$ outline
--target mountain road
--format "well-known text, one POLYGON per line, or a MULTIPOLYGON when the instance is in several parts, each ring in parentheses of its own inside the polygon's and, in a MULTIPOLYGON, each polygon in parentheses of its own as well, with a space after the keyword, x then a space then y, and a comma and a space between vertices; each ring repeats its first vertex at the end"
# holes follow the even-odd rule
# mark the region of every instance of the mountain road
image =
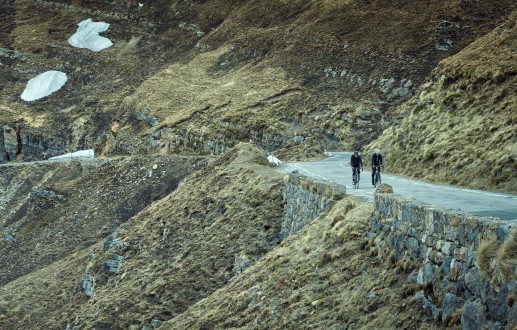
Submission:
MULTIPOLYGON (((517 220, 517 195, 486 191, 469 189, 446 185, 436 184, 404 178, 390 174, 382 173, 382 183, 388 184, 393 187, 394 193, 445 209, 461 210, 473 215, 499 218, 505 220, 517 220)), ((371 201, 375 190, 371 182, 371 172, 365 169, 361 174, 359 189, 354 189, 352 182, 352 170, 350 163, 351 152, 332 152, 328 158, 315 162, 284 163, 278 167, 279 171, 290 173, 296 170, 301 174, 320 180, 345 185, 347 194, 366 198, 371 201)))

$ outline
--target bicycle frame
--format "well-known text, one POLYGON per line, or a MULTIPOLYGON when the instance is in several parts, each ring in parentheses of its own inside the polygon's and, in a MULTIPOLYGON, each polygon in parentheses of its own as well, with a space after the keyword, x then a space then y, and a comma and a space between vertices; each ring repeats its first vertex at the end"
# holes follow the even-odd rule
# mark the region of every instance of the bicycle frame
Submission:
POLYGON ((354 188, 358 189, 359 188, 360 174, 360 169, 358 167, 354 167, 353 170, 353 174, 354 188))
POLYGON ((377 186, 379 184, 381 184, 381 167, 383 166, 374 166, 374 185, 377 186))

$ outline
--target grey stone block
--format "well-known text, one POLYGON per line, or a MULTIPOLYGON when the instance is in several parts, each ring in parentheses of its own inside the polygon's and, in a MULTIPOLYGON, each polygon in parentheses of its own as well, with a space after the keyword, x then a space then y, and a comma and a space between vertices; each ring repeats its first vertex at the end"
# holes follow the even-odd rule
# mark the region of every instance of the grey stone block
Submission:
POLYGON ((463 300, 455 295, 450 293, 446 293, 442 303, 441 310, 442 308, 442 321, 444 321, 449 317, 453 315, 455 311, 463 305, 463 300))
POLYGON ((421 303, 424 310, 430 310, 432 315, 435 320, 437 320, 440 313, 440 309, 435 305, 433 304, 432 300, 428 299, 425 295, 423 291, 420 291, 415 294, 415 299, 421 303))
POLYGON ((497 239, 500 244, 504 243, 504 242, 508 236, 508 231, 509 225, 505 224, 506 225, 501 225, 497 226, 496 231, 496 235, 497 239))
POLYGON ((488 286, 488 281, 481 273, 477 267, 474 267, 469 269, 464 278, 466 288, 474 295, 483 299, 485 298, 481 296, 486 286, 488 286))
POLYGON ((491 287, 486 298, 486 304, 488 311, 488 315, 491 319, 502 323, 506 323, 508 318, 508 307, 507 303, 508 291, 507 286, 503 285, 498 292, 491 287))
POLYGON ((473 300, 466 302, 462 308, 462 312, 461 319, 462 330, 481 330, 486 321, 486 317, 485 306, 481 303, 479 299, 475 299, 477 300, 473 300))
POLYGON ((424 266, 420 268, 417 278, 417 283, 421 285, 426 285, 430 283, 436 267, 431 263, 427 262, 424 266))
POLYGON ((123 260, 123 257, 119 255, 113 253, 110 258, 110 259, 105 260, 104 263, 103 271, 107 273, 117 273, 120 268, 121 265, 123 260))
POLYGON ((79 291, 84 293, 86 296, 91 297, 94 295, 95 291, 95 278, 93 273, 88 272, 88 273, 83 274, 80 280, 79 286, 78 289, 79 291))
POLYGON ((450 276, 450 268, 452 261, 454 258, 451 256, 445 256, 443 261, 440 267, 441 272, 445 275, 446 278, 450 276))
POLYGON ((410 237, 408 240, 407 244, 409 253, 412 258, 416 258, 418 255, 419 248, 419 244, 415 237, 410 237))

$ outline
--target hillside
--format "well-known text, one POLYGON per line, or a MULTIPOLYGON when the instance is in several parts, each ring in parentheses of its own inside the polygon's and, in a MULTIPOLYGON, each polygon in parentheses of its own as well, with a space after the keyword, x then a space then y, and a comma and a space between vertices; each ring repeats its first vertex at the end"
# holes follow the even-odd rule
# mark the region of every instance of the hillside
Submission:
POLYGON ((511 11, 515 2, 508 0, 487 2, 445 1, 389 1, 274 1, 265 6, 261 1, 173 1, 169 3, 149 3, 141 7, 131 2, 94 0, 69 3, 62 1, 7 1, 2 4, 0 29, 1 59, 0 108, 6 148, 14 159, 40 159, 70 150, 93 148, 103 155, 182 152, 221 153, 239 142, 252 140, 266 150, 293 149, 278 152, 293 159, 309 158, 321 153, 322 149, 352 148, 373 140, 391 121, 396 107, 412 96, 439 61, 452 55, 502 22, 511 11), (81 20, 89 18, 110 23, 110 29, 103 34, 114 42, 113 47, 97 52, 73 48, 66 41, 81 20), (43 70, 62 70, 70 79, 58 93, 36 102, 22 102, 19 97, 27 81, 43 70))
MULTIPOLYGON (((314 328, 329 327, 339 329, 348 327, 369 328, 382 324, 394 328, 436 329, 441 327, 420 310, 412 297, 417 287, 404 284, 404 278, 398 275, 409 273, 412 265, 385 266, 368 247, 365 233, 372 210, 371 206, 352 199, 344 199, 329 213, 298 233, 280 243, 279 234, 283 214, 282 177, 271 168, 262 165, 265 154, 254 146, 242 144, 185 179, 176 190, 142 210, 110 235, 89 247, 77 250, 55 262, 0 287, 0 329, 30 329, 138 329, 162 325, 166 329, 249 327, 254 328, 298 328, 306 324, 314 328)), ((63 236, 74 231, 64 227, 63 236)))
MULTIPOLYGON (((483 316, 477 324, 512 328, 517 318, 515 286, 500 290, 487 277, 498 275, 497 251, 508 251, 508 273, 514 275, 516 238, 506 239, 514 227, 491 221, 494 237, 480 237, 453 216, 447 226, 438 225, 439 212, 420 214, 431 229, 419 237, 405 224, 399 228, 385 218, 385 240, 424 259, 433 258, 436 264, 417 265, 414 261, 381 254, 370 231, 376 213, 371 203, 349 196, 332 197, 334 187, 321 190, 336 203, 303 229, 284 240, 288 189, 282 175, 266 159, 272 153, 283 161, 322 159, 325 150, 363 150, 366 160, 376 146, 383 151, 387 172, 433 181, 482 189, 517 192, 517 3, 513 0, 474 1, 468 0, 294 0, 290 1, 214 0, 135 1, 131 0, 0 0, 0 329, 374 329, 460 329, 463 316, 483 316), (458 300, 482 297, 484 306, 502 305, 496 320, 491 313, 481 315, 471 304, 442 304, 439 290, 422 279, 438 266, 454 274, 454 288, 469 289, 458 300), (84 19, 111 24, 102 35, 114 44, 98 52, 72 47, 67 41, 84 19), (30 79, 49 69, 65 72, 68 80, 59 91, 30 103, 19 98, 30 79), (94 149, 96 158, 47 163, 48 157, 83 149, 94 149), (452 234, 444 240, 431 237, 435 228, 452 234), (411 237, 405 245, 394 229, 411 237), (482 271, 475 255, 485 255, 482 271), (456 231, 470 240, 459 242, 456 231), (432 310, 421 307, 428 300, 432 310)), ((392 215, 412 225, 413 217, 394 201, 392 215)), ((308 196, 323 186, 303 181, 308 196)))
POLYGON ((3 238, 0 242, 0 285, 44 267, 69 255, 92 245, 108 236, 118 227, 153 202, 160 199, 175 190, 181 180, 204 165, 206 161, 199 157, 162 156, 150 158, 125 157, 108 160, 90 160, 63 162, 43 163, 20 166, 0 167, 0 226, 3 238))
MULTIPOLYGON (((78 246, 54 262, 6 284, 0 288, 0 329, 21 329, 66 328, 68 323, 75 328, 101 329, 108 328, 128 329, 131 325, 146 325, 153 319, 166 320, 182 312, 190 305, 228 283, 239 273, 278 244, 282 212, 282 177, 271 168, 256 163, 264 163, 265 155, 254 146, 241 145, 182 181, 178 188, 146 207, 124 224, 108 228, 108 221, 98 237, 88 237, 89 233, 76 232, 79 226, 89 224, 88 220, 77 223, 72 227, 61 224, 61 237, 68 237, 77 234, 97 242, 86 248, 78 246)), ((42 229, 34 227, 26 229, 28 237, 38 234, 42 229)), ((25 250, 25 244, 11 246, 11 253, 25 250)), ((43 250, 41 254, 52 252, 43 250)))
POLYGON ((401 123, 385 130, 379 139, 371 144, 370 149, 377 145, 382 149, 387 160, 386 167, 388 171, 421 178, 431 181, 436 181, 482 189, 495 189, 513 192, 517 192, 517 94, 517 55, 515 50, 517 46, 517 12, 514 12, 506 22, 473 43, 457 54, 440 62, 432 74, 432 78, 421 87, 421 92, 399 109, 402 119, 401 123))
MULTIPOLYGON (((195 304, 185 312, 168 322, 161 329, 387 329, 442 329, 444 325, 433 321, 413 298, 416 286, 405 283, 401 275, 412 271, 409 265, 387 266, 365 247, 367 241, 364 235, 367 225, 367 220, 372 211, 371 206, 349 199, 342 201, 327 214, 317 219, 300 232, 281 243, 279 247, 251 267, 234 282, 195 304)), ((454 325, 456 321, 452 321, 449 325, 454 325)))

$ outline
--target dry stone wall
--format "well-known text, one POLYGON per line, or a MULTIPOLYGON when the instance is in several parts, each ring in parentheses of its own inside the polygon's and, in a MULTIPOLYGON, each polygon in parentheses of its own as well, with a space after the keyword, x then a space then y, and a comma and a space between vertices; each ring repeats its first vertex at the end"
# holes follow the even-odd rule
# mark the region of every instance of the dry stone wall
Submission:
MULTIPOLYGON (((495 252, 488 255, 487 270, 478 265, 480 246, 486 243, 492 243, 498 249, 517 235, 517 223, 491 218, 474 216, 458 211, 442 209, 391 193, 375 193, 375 212, 372 216, 368 233, 371 249, 376 250, 389 264, 410 265, 414 270, 407 276, 407 281, 422 289, 415 294, 416 301, 437 320, 457 329, 515 329, 517 323, 517 263, 509 279, 504 279, 498 272, 498 261, 495 252)), ((285 176, 285 216, 280 235, 282 239, 296 232, 333 206, 336 200, 345 194, 345 187, 317 181, 296 173, 285 176)))
MULTIPOLYGON (((461 318, 461 329, 513 329, 517 324, 517 303, 513 303, 517 297, 517 266, 511 280, 494 281, 494 277, 488 278, 486 269, 483 273, 477 263, 478 249, 483 242, 492 242, 496 246, 500 246, 508 239, 512 239, 517 232, 517 223, 497 219, 470 216, 464 213, 440 209, 393 194, 375 194, 375 213, 371 219, 369 236, 371 247, 387 258, 387 262, 402 264, 414 263, 417 267, 406 280, 416 284, 423 289, 417 292, 416 298, 436 319, 451 324, 451 320, 461 318)), ((495 275, 497 263, 493 255, 489 263, 495 275)))
POLYGON ((285 187, 284 196, 286 203, 284 220, 280 234, 281 238, 285 238, 298 231, 317 217, 323 212, 327 211, 334 205, 335 201, 345 195, 346 191, 345 187, 340 185, 315 181, 314 179, 298 174, 290 174, 285 177, 285 187))

